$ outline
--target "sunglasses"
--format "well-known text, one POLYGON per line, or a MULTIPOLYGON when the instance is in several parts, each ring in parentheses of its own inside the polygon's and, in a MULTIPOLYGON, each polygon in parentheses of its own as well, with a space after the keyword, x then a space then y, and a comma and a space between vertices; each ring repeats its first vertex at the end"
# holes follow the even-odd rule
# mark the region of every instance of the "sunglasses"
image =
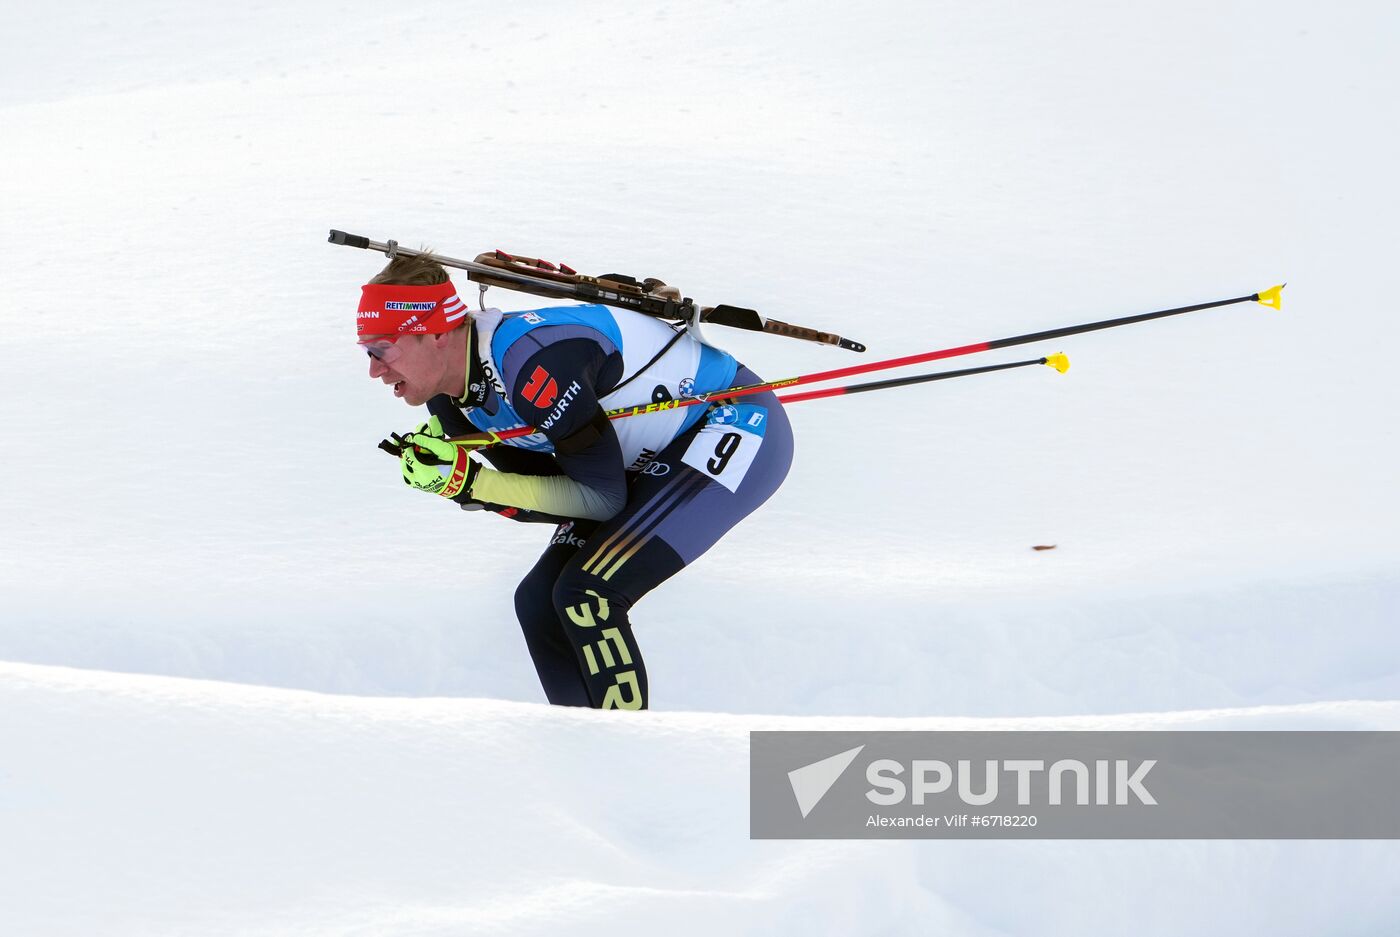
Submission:
POLYGON ((397 344, 402 335, 394 335, 389 337, 381 338, 366 342, 357 343, 357 347, 364 350, 368 355, 384 364, 390 364, 401 356, 402 350, 397 344))
MULTIPOLYGON (((385 364, 390 364, 400 356, 403 351, 396 344, 400 338, 407 334, 426 334, 422 329, 411 333, 402 331, 367 342, 357 342, 358 347, 364 349, 369 356, 385 364)), ((400 326, 401 330, 412 324, 420 325, 441 310, 441 306, 437 305, 421 317, 414 316, 400 326)))

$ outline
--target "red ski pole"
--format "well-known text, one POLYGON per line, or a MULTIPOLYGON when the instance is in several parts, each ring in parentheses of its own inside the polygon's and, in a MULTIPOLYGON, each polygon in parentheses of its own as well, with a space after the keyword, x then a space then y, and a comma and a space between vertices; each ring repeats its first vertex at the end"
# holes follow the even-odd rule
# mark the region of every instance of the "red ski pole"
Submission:
MULTIPOLYGON (((733 387, 692 397, 609 410, 604 414, 611 420, 654 413, 775 390, 895 368, 1132 324, 1149 320, 1253 301, 1275 309, 1281 309, 1282 284, 1249 295, 1025 334, 942 349, 929 352, 812 373, 782 380, 733 387)), ((519 427, 495 433, 481 433, 449 438, 448 441, 481 446, 536 433, 536 427, 519 427)), ((799 394, 781 398, 790 402, 800 399, 816 399, 815 395, 799 394)), ((850 392, 848 388, 840 388, 822 396, 833 396, 850 392)), ((879 381, 882 386, 896 386, 879 381)), ((1043 361, 1021 363, 1050 363, 1043 361)))
POLYGON ((1068 358, 1061 353, 1037 359, 905 377, 813 390, 780 396, 778 400, 785 405, 810 400, 814 400, 910 385, 1036 365, 1047 365, 1062 373, 1068 370, 1069 364, 1068 358))

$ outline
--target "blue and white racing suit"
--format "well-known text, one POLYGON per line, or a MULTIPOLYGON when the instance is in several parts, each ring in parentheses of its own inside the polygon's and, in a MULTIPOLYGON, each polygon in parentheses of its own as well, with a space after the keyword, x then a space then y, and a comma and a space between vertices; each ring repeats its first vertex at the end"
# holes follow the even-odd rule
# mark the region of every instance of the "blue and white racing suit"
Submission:
POLYGON ((474 342, 463 399, 438 395, 427 404, 450 435, 534 425, 540 431, 482 452, 492 468, 482 468, 462 506, 488 509, 519 520, 557 522, 552 541, 516 591, 516 610, 547 698, 555 704, 632 709, 647 708, 649 697, 645 668, 631 629, 630 610, 637 600, 699 556, 776 491, 792 463, 792 432, 784 411, 771 392, 683 407, 666 404, 762 381, 731 356, 658 319, 596 304, 503 314, 494 310, 473 314, 474 342), (651 411, 611 421, 603 413, 623 406, 651 411))

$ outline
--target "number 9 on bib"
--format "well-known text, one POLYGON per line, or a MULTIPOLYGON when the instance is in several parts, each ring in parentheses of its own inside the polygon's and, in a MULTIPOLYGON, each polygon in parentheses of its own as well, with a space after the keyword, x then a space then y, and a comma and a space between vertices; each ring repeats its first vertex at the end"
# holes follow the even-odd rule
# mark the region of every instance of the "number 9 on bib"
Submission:
POLYGON ((705 424, 689 446, 682 461, 686 464, 716 481, 732 492, 736 491, 750 467, 763 441, 766 424, 766 408, 759 406, 726 404, 714 408, 707 413, 705 424))

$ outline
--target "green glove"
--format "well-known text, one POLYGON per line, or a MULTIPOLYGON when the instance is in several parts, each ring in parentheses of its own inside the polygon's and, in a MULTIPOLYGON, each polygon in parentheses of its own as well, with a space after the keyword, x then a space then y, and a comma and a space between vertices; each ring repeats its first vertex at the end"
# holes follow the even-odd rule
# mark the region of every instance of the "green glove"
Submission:
MULTIPOLYGON (((405 444, 400 456, 403 481, 412 487, 450 498, 468 494, 481 466, 470 458, 471 447, 454 445, 441 437, 425 431, 433 429, 438 422, 436 417, 403 439, 405 444)), ((436 431, 441 432, 439 423, 436 431)))
POLYGON ((437 437, 445 437, 439 417, 433 414, 428 421, 421 424, 413 431, 413 434, 425 434, 437 437))
MULTIPOLYGON (((399 458, 407 444, 406 437, 395 433, 390 433, 389 437, 379 443, 377 447, 399 458)), ((445 433, 443 432, 439 418, 435 415, 426 422, 421 424, 409 435, 426 433, 433 436, 444 437, 445 433)))

